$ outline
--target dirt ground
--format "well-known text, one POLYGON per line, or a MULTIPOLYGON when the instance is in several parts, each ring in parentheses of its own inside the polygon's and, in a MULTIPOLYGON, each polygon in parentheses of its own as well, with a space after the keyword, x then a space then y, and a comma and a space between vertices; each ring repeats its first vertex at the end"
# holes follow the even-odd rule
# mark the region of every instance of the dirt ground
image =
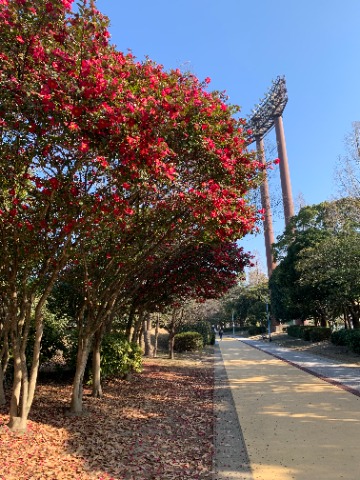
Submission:
POLYGON ((212 478, 214 447, 213 393, 214 379, 213 356, 209 350, 202 354, 179 355, 172 361, 165 357, 145 359, 143 372, 127 380, 115 380, 104 383, 104 398, 97 399, 90 396, 90 390, 86 388, 84 400, 85 415, 76 417, 66 416, 66 409, 69 403, 71 383, 49 380, 40 382, 26 433, 21 435, 11 432, 6 425, 8 420, 7 407, 0 407, 0 480, 204 480, 212 478))
POLYGON ((360 356, 352 352, 346 346, 337 346, 328 341, 313 343, 291 337, 283 333, 272 333, 271 337, 272 341, 284 347, 319 355, 338 361, 345 364, 353 364, 360 367, 360 356))
MULTIPOLYGON (((214 459, 214 426, 213 403, 214 387, 213 348, 201 354, 178 354, 173 361, 165 357, 145 359, 143 372, 135 375, 130 379, 107 381, 104 385, 104 397, 100 399, 91 398, 89 388, 84 391, 85 416, 69 417, 66 412, 70 397, 71 381, 40 380, 34 405, 30 417, 28 431, 22 435, 13 434, 6 426, 8 419, 7 412, 8 406, 0 407, 0 480, 204 480, 211 479, 214 459)), ((303 350, 336 360, 342 363, 360 365, 360 356, 352 353, 345 347, 334 346, 329 341, 314 344, 290 337, 286 334, 272 334, 272 341, 288 348, 303 350)))

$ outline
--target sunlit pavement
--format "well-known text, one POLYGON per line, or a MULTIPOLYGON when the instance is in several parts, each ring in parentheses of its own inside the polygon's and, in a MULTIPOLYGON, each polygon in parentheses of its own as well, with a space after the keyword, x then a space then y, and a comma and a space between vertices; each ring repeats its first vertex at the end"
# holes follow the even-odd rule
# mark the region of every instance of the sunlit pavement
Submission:
MULTIPOLYGON (((220 405, 217 423, 217 469, 216 480, 293 480, 360 480, 360 456, 359 451, 360 429, 360 398, 352 393, 329 383, 288 363, 260 350, 258 345, 251 346, 235 338, 224 337, 222 341, 217 342, 223 361, 219 358, 216 369, 217 378, 216 397, 225 399, 220 405), (234 408, 239 420, 226 421, 227 415, 231 418, 234 408), (229 399, 225 397, 228 384, 232 394, 229 399), (223 365, 227 375, 219 378, 223 365), (220 454, 224 456, 223 460, 218 459, 220 454)), ((322 360, 317 357, 315 363, 321 364, 322 360)), ((269 344, 266 348, 276 348, 269 344)), ((275 355, 285 354, 277 351, 275 355)))

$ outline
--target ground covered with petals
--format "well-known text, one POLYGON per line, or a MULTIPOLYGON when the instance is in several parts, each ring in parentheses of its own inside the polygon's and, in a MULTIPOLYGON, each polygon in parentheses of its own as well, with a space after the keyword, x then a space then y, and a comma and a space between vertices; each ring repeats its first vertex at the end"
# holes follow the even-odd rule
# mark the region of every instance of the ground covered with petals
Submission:
POLYGON ((113 380, 104 384, 104 398, 95 399, 85 392, 84 402, 86 411, 83 416, 67 416, 67 407, 70 396, 70 384, 49 381, 40 383, 36 400, 30 418, 28 431, 21 435, 12 433, 6 426, 8 419, 5 408, 0 409, 0 480, 187 480, 203 480, 212 478, 213 447, 213 365, 211 356, 197 355, 170 360, 163 358, 145 360, 142 374, 137 374, 128 380, 113 380))

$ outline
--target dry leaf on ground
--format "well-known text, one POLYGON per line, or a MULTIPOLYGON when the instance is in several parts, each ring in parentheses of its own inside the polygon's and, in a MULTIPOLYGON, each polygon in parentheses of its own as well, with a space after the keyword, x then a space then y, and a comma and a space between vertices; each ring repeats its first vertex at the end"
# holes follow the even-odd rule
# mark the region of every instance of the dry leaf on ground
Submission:
POLYGON ((185 360, 145 359, 143 372, 133 376, 130 381, 113 380, 104 386, 104 398, 100 400, 85 394, 84 402, 87 414, 80 417, 68 417, 64 413, 70 397, 70 386, 53 383, 39 385, 37 397, 31 414, 28 432, 23 435, 14 434, 5 426, 8 420, 5 409, 0 410, 0 480, 187 480, 206 480, 212 477, 213 449, 213 362, 207 357, 189 358, 185 360))

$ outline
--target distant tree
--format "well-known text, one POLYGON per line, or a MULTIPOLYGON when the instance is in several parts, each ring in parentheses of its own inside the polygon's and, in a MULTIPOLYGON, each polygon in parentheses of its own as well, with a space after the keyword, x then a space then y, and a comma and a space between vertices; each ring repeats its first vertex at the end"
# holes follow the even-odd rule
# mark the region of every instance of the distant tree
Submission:
POLYGON ((357 291, 358 279, 357 265, 358 253, 359 201, 350 197, 333 202, 326 202, 301 209, 298 215, 294 216, 282 236, 278 237, 278 241, 274 246, 275 257, 278 261, 278 265, 272 275, 269 282, 272 301, 272 310, 278 319, 286 320, 297 319, 303 320, 311 318, 323 326, 345 308, 352 311, 355 325, 357 321, 356 305, 358 301, 357 291))
POLYGON ((323 310, 327 312, 332 320, 342 315, 356 329, 360 329, 360 274, 359 270, 360 260, 360 235, 358 231, 345 231, 333 235, 314 247, 309 247, 301 252, 296 268, 299 273, 299 286, 310 288, 320 294, 323 310))
POLYGON ((351 132, 345 137, 346 154, 339 157, 338 165, 335 170, 335 180, 341 197, 349 197, 360 198, 360 122, 353 122, 351 132))

